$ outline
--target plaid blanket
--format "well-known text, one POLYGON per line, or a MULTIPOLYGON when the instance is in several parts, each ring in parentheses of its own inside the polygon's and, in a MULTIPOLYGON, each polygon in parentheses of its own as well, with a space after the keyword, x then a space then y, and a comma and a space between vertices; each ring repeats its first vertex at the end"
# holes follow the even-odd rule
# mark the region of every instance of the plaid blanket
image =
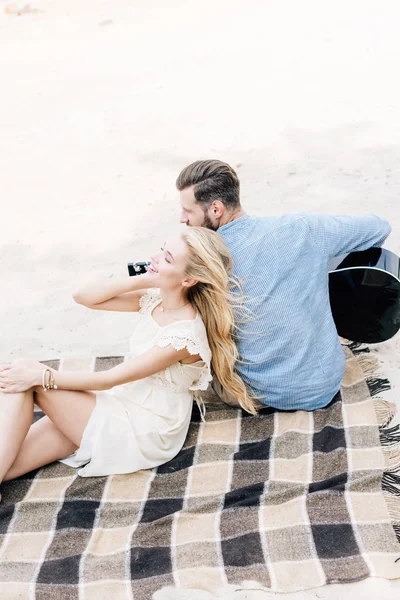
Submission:
MULTIPOLYGON (((156 469, 128 475, 81 479, 73 470, 59 462, 2 485, 3 501, 0 507, 0 598, 9 600, 35 598, 42 600, 84 599, 147 600, 164 585, 214 590, 226 584, 250 580, 275 591, 289 592, 336 582, 353 582, 373 575, 390 579, 400 577, 400 428, 390 424, 395 407, 376 395, 390 384, 373 376, 371 353, 354 345, 346 347, 347 367, 342 389, 327 408, 313 412, 282 412, 265 409, 257 418, 215 402, 210 396, 204 424, 195 405, 185 447, 172 461, 156 469)), ((95 370, 108 368, 124 359, 118 357, 92 361, 95 370)), ((76 369, 76 361, 51 362, 55 368, 76 369)), ((88 368, 84 360, 79 367, 88 368)))

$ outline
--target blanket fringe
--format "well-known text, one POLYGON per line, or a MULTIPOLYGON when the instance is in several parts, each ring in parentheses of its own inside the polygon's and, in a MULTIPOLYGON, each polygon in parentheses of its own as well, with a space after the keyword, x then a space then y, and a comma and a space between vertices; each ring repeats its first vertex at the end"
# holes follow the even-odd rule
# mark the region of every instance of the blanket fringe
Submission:
POLYGON ((368 385, 369 391, 372 397, 382 392, 390 390, 391 386, 389 380, 386 378, 366 377, 365 381, 368 385))
POLYGON ((373 400, 376 415, 379 428, 386 428, 390 423, 396 414, 397 410, 396 404, 383 399, 379 397, 375 397, 373 400))
MULTIPOLYGON (((387 493, 383 492, 384 497, 386 502, 386 504, 393 528, 396 536, 400 543, 400 503, 399 499, 387 494, 387 493)), ((400 490, 398 492, 400 495, 400 490)))
POLYGON ((390 426, 397 412, 396 404, 377 395, 390 389, 390 383, 388 379, 381 377, 380 366, 378 358, 370 353, 369 348, 359 343, 349 343, 348 346, 353 353, 357 357, 357 361, 364 374, 373 402, 379 430, 380 442, 385 464, 382 479, 381 487, 395 535, 400 543, 400 423, 390 426))
POLYGON ((400 544, 400 525, 394 525, 393 528, 397 537, 397 538, 400 544))
POLYGON ((377 356, 370 353, 366 353, 357 356, 357 361, 360 366, 362 370, 365 374, 370 376, 375 375, 375 376, 380 374, 380 362, 377 356))
POLYGON ((370 353, 370 351, 369 347, 359 342, 349 342, 349 344, 346 340, 345 344, 352 352, 354 355, 358 355, 362 353, 370 353))
POLYGON ((400 424, 396 424, 395 426, 382 428, 380 430, 380 440, 382 447, 391 447, 395 446, 400 448, 400 424))
POLYGON ((385 466, 382 478, 382 490, 395 533, 400 543, 400 423, 390 427, 388 426, 396 413, 396 405, 378 398, 374 403, 379 425, 379 429, 380 441, 385 463, 385 466))
POLYGON ((400 504, 396 498, 394 498, 390 495, 386 495, 384 494, 386 502, 391 519, 394 526, 400 526, 400 504))
POLYGON ((400 496, 400 475, 392 473, 384 472, 382 479, 382 489, 384 493, 385 497, 389 497, 393 499, 400 496))
POLYGON ((353 342, 347 345, 357 359, 358 364, 366 376, 365 380, 368 386, 371 396, 374 396, 390 389, 390 383, 388 379, 379 376, 381 373, 380 362, 377 356, 371 353, 369 347, 363 347, 361 344, 353 342))
POLYGON ((382 490, 383 494, 394 531, 397 538, 400 544, 400 474, 398 473, 384 472, 382 479, 382 490))
POLYGON ((394 473, 400 469, 400 446, 394 449, 392 448, 382 447, 382 449, 385 461, 385 472, 390 473, 394 473))

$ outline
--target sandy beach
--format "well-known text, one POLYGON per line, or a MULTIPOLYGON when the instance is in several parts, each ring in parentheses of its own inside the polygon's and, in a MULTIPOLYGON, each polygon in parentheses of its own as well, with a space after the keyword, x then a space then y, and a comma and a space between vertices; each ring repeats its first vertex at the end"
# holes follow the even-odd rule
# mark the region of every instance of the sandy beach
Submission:
MULTIPOLYGON (((103 0, 74 3, 64 0, 34 0, 27 2, 0 0, 0 77, 1 163, 0 316, 2 324, 0 363, 17 357, 44 358, 124 354, 135 316, 91 311, 73 303, 71 293, 84 280, 127 274, 126 262, 145 259, 179 228, 179 197, 174 184, 179 171, 188 163, 199 158, 219 158, 235 166, 241 180, 243 205, 248 214, 263 215, 301 211, 355 214, 374 213, 387 217, 394 229, 385 246, 400 253, 399 151, 400 147, 399 21, 400 6, 396 1, 358 0, 336 3, 244 0, 169 0, 103 0)), ((366 598, 398 598, 400 582, 370 580, 358 584, 328 587, 293 595, 287 598, 351 598, 356 591, 366 598)), ((373 348, 393 386, 386 396, 400 404, 400 335, 373 348)), ((250 583, 247 591, 221 590, 218 599, 257 600, 274 595, 264 591, 253 591, 250 583)), ((173 592, 160 591, 156 600, 212 600, 207 592, 173 592)))

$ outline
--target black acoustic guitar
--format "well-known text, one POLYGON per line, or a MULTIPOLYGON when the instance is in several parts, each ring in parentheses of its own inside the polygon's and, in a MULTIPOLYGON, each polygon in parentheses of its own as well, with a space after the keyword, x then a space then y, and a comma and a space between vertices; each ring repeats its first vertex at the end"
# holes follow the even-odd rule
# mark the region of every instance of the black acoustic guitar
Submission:
MULTIPOLYGON (((372 248, 365 251, 351 253, 337 257, 331 260, 329 266, 329 285, 330 301, 332 312, 338 333, 342 337, 356 342, 375 343, 386 341, 395 335, 400 328, 400 258, 390 251, 380 248, 372 248)), ((134 276, 146 271, 150 263, 146 262, 128 263, 129 275, 134 276)))
POLYGON ((397 255, 388 250, 380 248, 371 248, 365 251, 354 252, 334 258, 329 263, 329 288, 331 308, 338 333, 342 337, 356 342, 375 343, 386 341, 395 335, 400 328, 400 260, 397 255))

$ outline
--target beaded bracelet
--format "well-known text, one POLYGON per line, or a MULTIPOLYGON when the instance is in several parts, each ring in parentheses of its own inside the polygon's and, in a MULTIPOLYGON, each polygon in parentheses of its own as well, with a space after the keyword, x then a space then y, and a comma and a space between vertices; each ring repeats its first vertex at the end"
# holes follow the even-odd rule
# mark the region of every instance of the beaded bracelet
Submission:
POLYGON ((49 369, 44 369, 42 372, 42 387, 44 391, 47 391, 46 385, 45 382, 46 371, 49 369))
POLYGON ((51 369, 47 368, 43 370, 42 375, 42 387, 44 391, 47 391, 53 389, 58 389, 58 387, 56 383, 55 385, 54 375, 51 369))
POLYGON ((50 389, 54 389, 57 390, 58 388, 57 384, 55 382, 54 375, 53 371, 50 371, 51 375, 50 380, 50 389))

